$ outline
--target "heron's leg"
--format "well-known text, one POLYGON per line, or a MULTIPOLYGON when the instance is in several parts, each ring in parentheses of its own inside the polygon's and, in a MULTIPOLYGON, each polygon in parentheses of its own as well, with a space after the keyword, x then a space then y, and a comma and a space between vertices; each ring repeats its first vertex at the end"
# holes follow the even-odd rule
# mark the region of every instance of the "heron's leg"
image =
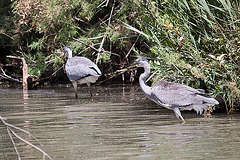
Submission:
POLYGON ((72 84, 74 88, 75 92, 76 99, 78 99, 77 88, 77 82, 76 81, 72 81, 72 84))
POLYGON ((179 108, 175 107, 172 107, 173 110, 177 118, 179 118, 180 117, 183 122, 184 125, 186 122, 182 116, 180 111, 179 108))
POLYGON ((93 97, 91 89, 91 83, 89 81, 87 84, 89 89, 91 99, 93 102, 93 97))

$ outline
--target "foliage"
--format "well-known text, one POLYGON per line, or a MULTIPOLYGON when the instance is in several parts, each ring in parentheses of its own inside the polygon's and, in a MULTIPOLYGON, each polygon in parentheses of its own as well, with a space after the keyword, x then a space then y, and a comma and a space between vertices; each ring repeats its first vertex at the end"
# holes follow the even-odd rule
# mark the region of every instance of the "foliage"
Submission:
MULTIPOLYGON (((27 60, 31 74, 35 76, 43 76, 43 73, 49 64, 45 62, 46 58, 50 56, 51 58, 55 57, 51 64, 53 70, 57 70, 59 65, 54 64, 60 62, 63 55, 63 49, 66 45, 72 47, 74 54, 79 53, 96 61, 105 63, 110 59, 114 59, 118 61, 122 61, 131 46, 131 40, 126 40, 122 38, 128 35, 130 31, 121 26, 121 22, 133 21, 135 14, 133 11, 132 0, 125 1, 121 0, 108 1, 98 0, 81 1, 77 0, 23 0, 21 1, 13 0, 12 3, 11 20, 2 22, 6 25, 4 28, 6 31, 8 36, 11 37, 11 42, 8 41, 5 45, 6 46, 10 44, 14 46, 10 49, 18 56, 24 56, 27 60), (13 28, 7 31, 7 26, 12 23, 13 28), (34 61, 37 63, 32 63, 34 61)), ((5 19, 8 16, 4 16, 5 19)), ((50 76, 53 73, 49 73, 50 76)))
POLYGON ((234 107, 239 105, 240 95, 240 76, 239 72, 240 50, 240 40, 239 31, 240 27, 239 6, 238 1, 232 0, 220 0, 216 1, 204 0, 191 1, 179 0, 156 0, 152 1, 149 0, 145 1, 139 1, 138 6, 140 12, 144 13, 138 19, 140 29, 127 25, 127 27, 146 38, 148 46, 151 51, 148 56, 155 59, 152 63, 154 82, 158 79, 164 79, 184 83, 197 88, 204 88, 212 95, 218 96, 218 100, 223 100, 229 112, 233 111, 234 107))
POLYGON ((0 6, 0 23, 1 21, 0 26, 1 26, 0 33, 0 45, 5 45, 9 44, 12 39, 13 41, 13 38, 9 35, 8 34, 14 27, 11 22, 12 22, 12 19, 11 18, 13 14, 12 15, 11 8, 10 9, 11 2, 9 1, 1 1, 0 6))

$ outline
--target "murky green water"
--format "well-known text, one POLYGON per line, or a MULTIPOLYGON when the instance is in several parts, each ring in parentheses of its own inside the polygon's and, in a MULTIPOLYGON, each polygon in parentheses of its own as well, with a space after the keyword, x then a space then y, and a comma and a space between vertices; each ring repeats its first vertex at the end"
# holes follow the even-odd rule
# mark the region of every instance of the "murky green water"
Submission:
MULTIPOLYGON (((177 120, 173 112, 166 109, 160 108, 145 97, 138 87, 129 85, 123 86, 114 85, 106 87, 97 86, 92 89, 95 94, 93 103, 89 98, 88 89, 84 87, 79 88, 79 100, 75 99, 72 87, 55 88, 32 91, 23 94, 21 90, 17 91, 11 90, 0 90, 0 116, 7 118, 7 122, 31 132, 43 145, 43 150, 56 160, 96 159, 98 160, 105 159, 151 159, 235 159, 240 159, 240 120, 239 115, 233 115, 228 117, 224 114, 215 114, 210 118, 204 118, 194 112, 181 112, 187 123, 181 125, 181 121, 177 120)), ((0 122, 0 159, 17 159, 17 156, 4 125, 0 122)), ((22 159, 42 159, 42 154, 31 147, 15 138, 17 147, 22 159)), ((20 132, 16 131, 19 135, 33 143, 36 144, 31 138, 20 132)))

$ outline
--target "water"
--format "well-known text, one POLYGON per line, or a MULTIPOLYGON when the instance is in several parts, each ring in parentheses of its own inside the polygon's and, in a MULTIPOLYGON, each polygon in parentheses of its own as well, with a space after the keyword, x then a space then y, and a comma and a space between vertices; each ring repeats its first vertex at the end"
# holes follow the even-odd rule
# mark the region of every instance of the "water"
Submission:
MULTIPOLYGON (((145 159, 149 160, 166 159, 234 159, 240 159, 240 119, 238 114, 227 116, 224 114, 215 113, 211 118, 204 118, 194 112, 181 112, 187 123, 181 125, 181 121, 177 119, 172 111, 159 107, 155 104, 146 98, 137 86, 125 85, 113 85, 105 87, 101 86, 93 87, 94 97, 93 103, 89 97, 88 89, 85 87, 79 87, 79 99, 76 101, 72 86, 67 87, 36 90, 24 93, 20 90, 0 90, 0 116, 7 118, 6 122, 22 128, 30 132, 44 145, 42 149, 54 159, 59 160, 74 160, 78 159, 99 160, 114 159, 123 160, 127 159, 134 160, 145 159)), ((0 124, 0 159, 17 159, 17 156, 5 127, 1 122, 0 124)), ((22 159, 43 159, 42 154, 28 145, 15 138, 14 140, 22 159)), ((37 143, 24 133, 15 130, 21 137, 37 145, 37 143)))

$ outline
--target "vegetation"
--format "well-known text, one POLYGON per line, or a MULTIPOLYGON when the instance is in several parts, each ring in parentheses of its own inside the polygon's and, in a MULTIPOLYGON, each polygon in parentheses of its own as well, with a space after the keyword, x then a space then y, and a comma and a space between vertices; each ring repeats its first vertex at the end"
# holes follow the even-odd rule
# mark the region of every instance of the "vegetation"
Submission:
POLYGON ((25 58, 28 64, 29 74, 39 77, 51 77, 61 70, 63 62, 63 47, 68 46, 73 48, 74 52, 90 58, 100 65, 101 70, 103 70, 105 77, 116 70, 123 68, 125 64, 129 63, 129 57, 134 53, 152 58, 152 77, 153 83, 161 79, 183 83, 198 88, 202 88, 206 90, 225 104, 228 114, 239 106, 240 94, 240 77, 239 73, 240 59, 240 40, 239 31, 240 27, 239 2, 236 0, 219 0, 215 1, 207 0, 199 0, 195 1, 189 0, 138 0, 90 0, 86 1, 70 0, 26 0, 18 1, 15 0, 7 2, 1 3, 0 18, 1 23, 0 46, 5 52, 0 56, 12 55, 25 58))
POLYGON ((240 40, 239 31, 240 27, 239 2, 234 0, 220 0, 216 1, 204 0, 191 1, 179 0, 153 0, 142 1, 137 4, 142 15, 137 19, 140 29, 134 28, 128 24, 127 27, 132 30, 145 37, 147 45, 151 52, 147 55, 157 60, 152 61, 154 81, 162 79, 184 83, 197 88, 205 88, 210 94, 219 98, 225 103, 228 113, 234 110, 234 106, 239 106, 240 94, 240 47, 240 40))
POLYGON ((122 22, 132 21, 132 25, 133 23, 134 12, 132 12, 132 2, 129 0, 128 3, 124 3, 125 1, 118 0, 112 1, 92 0, 88 1, 68 0, 63 1, 59 0, 54 1, 50 0, 25 0, 21 1, 13 1, 10 9, 10 3, 3 5, 2 9, 7 7, 8 15, 5 11, 1 19, 4 27, 1 31, 1 38, 5 40, 1 42, 3 47, 10 46, 10 50, 14 53, 7 53, 17 56, 23 57, 27 60, 29 67, 29 71, 31 75, 41 77, 51 77, 52 73, 60 68, 63 63, 63 49, 66 45, 72 47, 75 54, 78 53, 93 59, 97 63, 105 62, 111 58, 115 62, 110 64, 106 64, 112 73, 116 68, 123 67, 123 62, 127 53, 129 51, 131 39, 126 39, 120 38, 127 36, 131 32, 122 26, 122 22), (126 15, 128 12, 133 14, 126 15), (7 27, 11 25, 11 29, 7 27))

